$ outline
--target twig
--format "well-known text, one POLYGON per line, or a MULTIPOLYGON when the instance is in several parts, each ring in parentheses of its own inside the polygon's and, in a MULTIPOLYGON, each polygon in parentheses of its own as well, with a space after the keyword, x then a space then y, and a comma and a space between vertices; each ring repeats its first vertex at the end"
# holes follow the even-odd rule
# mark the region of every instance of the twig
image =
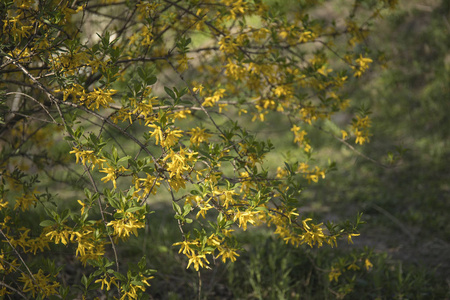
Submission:
POLYGON ((414 235, 407 229, 405 225, 401 222, 393 215, 381 207, 373 203, 370 205, 379 212, 386 216, 387 217, 398 226, 399 226, 402 231, 410 238, 413 243, 414 243, 415 239, 414 235))
MULTIPOLYGON (((56 121, 49 112, 44 105, 37 100, 27 94, 19 92, 8 92, 10 93, 6 93, 6 95, 13 95, 11 94, 20 95, 26 97, 37 103, 39 105, 40 105, 49 116, 55 124, 59 124, 56 121)), ((12 113, 16 113, 14 112, 12 111, 12 113)))
POLYGON ((197 270, 198 276, 198 300, 201 300, 201 296, 202 286, 201 274, 200 269, 198 272, 197 270))
POLYGON ((389 169, 393 167, 381 163, 357 150, 355 147, 350 144, 345 140, 338 137, 332 133, 326 130, 319 126, 313 126, 316 128, 330 135, 334 138, 339 141, 345 145, 358 155, 366 159, 367 160, 372 162, 384 168, 389 169))
POLYGON ((11 243, 9 239, 2 230, 0 227, 0 232, 3 236, 12 249, 13 251, 20 260, 24 266, 27 270, 31 277, 33 281, 38 287, 42 289, 42 288, 38 283, 36 279, 26 263, 25 262, 20 254, 16 249, 11 243))
MULTIPOLYGON (((107 224, 101 202, 101 200, 100 196, 97 199, 98 204, 103 223, 105 227, 105 231, 111 243, 111 247, 112 247, 115 259, 116 267, 117 272, 120 272, 119 264, 118 260, 117 251, 113 240, 111 236, 108 232, 108 229, 107 224)), ((96 184, 88 167, 87 166, 83 164, 86 173, 87 173, 96 193, 100 195, 100 194, 96 184)))
POLYGON ((28 299, 22 292, 14 288, 7 284, 2 281, 0 281, 0 285, 1 285, 11 290, 15 293, 21 296, 22 298, 27 299, 28 299))

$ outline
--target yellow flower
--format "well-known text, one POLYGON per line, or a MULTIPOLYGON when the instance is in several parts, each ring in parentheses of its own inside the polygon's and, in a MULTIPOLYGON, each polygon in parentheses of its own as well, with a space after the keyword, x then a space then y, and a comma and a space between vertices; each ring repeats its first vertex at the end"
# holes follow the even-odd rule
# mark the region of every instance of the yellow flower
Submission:
POLYGON ((355 66, 351 66, 351 67, 354 71, 354 76, 356 77, 360 77, 369 67, 369 63, 372 63, 373 61, 373 60, 369 58, 364 58, 361 54, 360 57, 354 61, 359 65, 355 66))
POLYGON ((194 252, 194 250, 189 246, 193 244, 194 243, 187 241, 189 240, 185 240, 182 242, 178 242, 173 244, 173 246, 181 245, 179 252, 177 253, 182 253, 188 256, 193 254, 194 252))
POLYGON ((81 214, 83 215, 85 211, 86 206, 87 205, 80 200, 77 200, 78 203, 82 206, 81 209, 81 214))
POLYGON ((203 85, 200 84, 200 85, 194 87, 193 90, 194 92, 198 92, 198 94, 202 94, 203 89, 204 89, 203 85))
POLYGON ((5 209, 8 205, 8 204, 6 201, 5 203, 3 199, 0 199, 0 212, 4 207, 5 209))
POLYGON ((371 135, 369 132, 369 128, 371 127, 371 122, 368 116, 366 116, 362 118, 358 116, 353 120, 352 125, 353 131, 356 137, 356 139, 355 143, 358 144, 358 143, 362 145, 363 143, 367 141, 368 142, 371 135))
POLYGON ((322 223, 317 225, 313 224, 312 223, 308 225, 307 222, 313 220, 310 218, 308 218, 302 221, 302 222, 305 233, 301 236, 301 244, 305 243, 312 247, 317 243, 320 248, 323 244, 323 242, 327 242, 327 237, 324 235, 322 227, 322 223))
POLYGON ((53 230, 47 233, 46 236, 50 238, 50 240, 55 240, 54 242, 55 244, 59 244, 60 242, 65 245, 67 245, 70 240, 70 237, 72 233, 72 231, 65 228, 63 229, 53 230))
POLYGON ((101 288, 103 291, 105 284, 106 286, 106 290, 109 291, 111 287, 111 284, 117 285, 115 286, 118 287, 118 285, 115 277, 111 277, 104 275, 103 277, 95 281, 95 283, 101 282, 101 288), (109 282, 108 280, 107 276, 108 277, 109 277, 109 282))
POLYGON ((219 50, 225 53, 232 54, 236 52, 237 50, 238 44, 228 36, 224 36, 218 43, 220 47, 219 46, 219 50))
POLYGON ((181 177, 173 177, 169 179, 168 182, 171 188, 173 188, 175 192, 179 192, 177 191, 181 188, 185 189, 186 187, 185 182, 186 184, 186 180, 181 177))
POLYGON ((23 292, 27 292, 31 291, 34 299, 36 292, 39 295, 43 295, 46 297, 57 294, 58 293, 56 289, 61 285, 56 281, 51 282, 50 275, 44 275, 43 271, 39 270, 37 274, 33 274, 32 278, 29 274, 22 273, 21 277, 18 278, 18 280, 24 283, 23 292))
POLYGON ((81 150, 73 146, 73 150, 68 153, 73 154, 75 154, 76 158, 76 163, 77 163, 81 160, 81 161, 85 166, 89 161, 92 165, 92 169, 94 169, 94 167, 98 165, 99 167, 106 161, 104 158, 100 158, 95 155, 92 150, 81 150))
POLYGON ((342 273, 341 272, 338 268, 332 267, 331 271, 328 275, 329 281, 332 282, 333 280, 337 282, 339 277, 342 273))
POLYGON ((161 146, 164 147, 168 148, 178 143, 178 139, 183 136, 183 131, 181 130, 173 130, 167 129, 165 132, 165 138, 162 142, 161 140, 161 146))
POLYGON ((16 198, 16 202, 14 208, 14 210, 21 208, 22 211, 26 211, 27 210, 38 201, 35 195, 33 194, 24 194, 20 197, 16 198))
POLYGON ((223 99, 226 90, 224 89, 219 89, 214 92, 213 96, 207 97, 205 99, 203 103, 203 106, 208 107, 208 106, 213 107, 222 97, 223 99))
POLYGON ((162 147, 166 147, 168 148, 174 145, 178 142, 179 138, 183 136, 183 132, 184 131, 175 129, 171 130, 172 129, 168 128, 163 132, 161 127, 157 125, 153 124, 149 124, 148 126, 155 129, 152 131, 154 132, 150 131, 152 138, 153 136, 156 140, 156 145, 160 144, 162 147))
POLYGON ((287 85, 279 85, 273 89, 273 93, 278 97, 286 96, 290 96, 293 94, 292 87, 293 86, 287 85))
POLYGON ((365 267, 368 272, 373 266, 373 265, 367 257, 365 260, 365 267))
POLYGON ((190 140, 192 144, 198 145, 203 142, 208 142, 208 140, 212 135, 204 131, 207 129, 202 129, 198 127, 195 128, 194 128, 188 133, 192 135, 191 136, 190 140))
POLYGON ((215 257, 217 258, 221 256, 222 256, 222 262, 225 263, 226 261, 226 259, 230 259, 232 263, 236 261, 236 257, 240 256, 235 250, 228 247, 220 247, 219 254, 215 257))
POLYGON ((353 244, 352 237, 353 236, 358 236, 361 234, 355 234, 351 233, 353 234, 349 234, 348 233, 347 238, 349 245, 350 243, 353 244))
MULTIPOLYGON (((114 234, 116 237, 116 239, 120 238, 123 240, 127 239, 131 234, 138 236, 137 229, 144 227, 144 222, 142 219, 138 219, 134 214, 130 213, 126 213, 122 219, 110 221, 106 226, 112 226, 114 230, 114 234)), ((119 213, 123 211, 118 210, 119 213)))
POLYGON ((101 106, 105 108, 109 107, 109 104, 114 102, 114 101, 111 96, 115 94, 118 91, 111 89, 104 89, 106 90, 98 89, 94 89, 94 91, 88 94, 87 95, 86 103, 88 108, 91 109, 95 108, 97 109, 101 106))
POLYGON ((99 171, 107 174, 105 177, 101 178, 101 181, 105 182, 105 183, 112 180, 114 188, 116 188, 116 183, 117 173, 128 171, 130 171, 121 165, 117 170, 108 164, 108 166, 107 168, 103 167, 103 169, 99 171))
POLYGON ((185 149, 181 148, 178 152, 174 152, 171 148, 167 156, 163 160, 167 165, 167 170, 170 174, 171 179, 175 177, 181 178, 182 174, 190 169, 189 162, 195 162, 194 156, 198 152, 187 152, 185 149))
POLYGON ((315 171, 309 171, 305 176, 308 180, 308 182, 314 181, 312 182, 318 182, 320 176, 322 179, 325 178, 325 171, 320 169, 320 168, 316 166, 314 170, 315 171))
POLYGON ((314 36, 315 36, 311 31, 307 30, 306 30, 302 32, 299 38, 298 42, 301 43, 307 42, 311 40, 314 40, 314 36))
POLYGON ((189 113, 190 114, 191 114, 191 110, 187 109, 183 109, 181 110, 175 111, 174 114, 174 118, 177 119, 186 119, 189 113))
POLYGON ((209 262, 206 258, 205 254, 198 255, 194 252, 192 252, 188 264, 187 269, 193 262, 194 266, 194 268, 197 272, 199 269, 199 267, 205 268, 204 267, 208 268, 209 267, 204 264, 205 263, 209 264, 209 262))
POLYGON ((199 211, 196 216, 197 220, 200 215, 204 218, 206 218, 206 212, 214 207, 209 204, 210 203, 204 202, 198 204, 199 210, 199 211))
POLYGON ((233 221, 239 221, 239 227, 242 227, 244 231, 247 229, 247 223, 254 225, 256 224, 256 217, 258 213, 258 211, 247 211, 241 212, 243 211, 237 211, 235 214, 233 221))
POLYGON ((354 262, 348 266, 347 269, 350 270, 354 270, 356 271, 360 269, 361 268, 354 263, 356 262, 354 262))

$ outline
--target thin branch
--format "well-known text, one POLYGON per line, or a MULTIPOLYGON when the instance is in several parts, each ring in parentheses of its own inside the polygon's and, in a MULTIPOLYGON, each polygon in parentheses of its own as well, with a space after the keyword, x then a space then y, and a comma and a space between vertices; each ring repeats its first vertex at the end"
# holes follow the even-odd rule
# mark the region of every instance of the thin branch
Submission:
POLYGON ((35 120, 51 124, 55 124, 62 125, 56 122, 53 122, 40 118, 29 115, 24 114, 17 112, 12 112, 11 110, 11 114, 12 113, 19 116, 26 118, 35 120))
POLYGON ((46 87, 39 81, 24 67, 18 62, 8 57, 6 57, 6 59, 16 66, 20 69, 21 69, 23 73, 33 81, 47 96, 52 102, 54 102, 61 117, 63 121, 64 125, 66 125, 61 111, 58 105, 58 99, 54 96, 53 95, 50 90, 46 87))
MULTIPOLYGON (((45 112, 47 113, 54 123, 59 125, 53 117, 49 112, 45 106, 37 100, 32 97, 29 95, 24 93, 18 92, 10 92, 5 94, 8 95, 14 94, 23 96, 28 98, 35 102, 42 107, 45 112)), ((13 112, 11 113, 16 113, 14 112, 13 112)))
POLYGON ((13 251, 22 263, 27 270, 35 284, 40 288, 42 289, 38 283, 36 279, 26 263, 20 254, 16 249, 11 243, 9 239, 5 234, 1 228, 0 229, 0 233, 2 234, 6 241, 12 249, 13 251))
MULTIPOLYGON (((99 208, 103 223, 105 227, 105 231, 111 243, 111 247, 112 247, 115 258, 116 268, 117 272, 121 272, 120 271, 117 252, 114 242, 111 236, 108 232, 107 222, 104 214, 104 210, 103 210, 100 196, 99 196, 97 200, 99 208)), ((86 165, 83 164, 85 171, 88 175, 92 185, 96 193, 100 195, 99 191, 96 184, 94 179, 89 169, 86 165)))
POLYGON ((5 283, 2 281, 0 281, 0 285, 1 285, 12 291, 16 294, 20 295, 22 298, 27 299, 28 299, 22 292, 5 283))
POLYGON ((366 155, 359 151, 353 146, 345 140, 338 137, 332 133, 326 130, 319 126, 313 126, 324 132, 330 135, 334 138, 339 141, 345 145, 358 155, 371 162, 384 168, 389 169, 393 167, 384 164, 366 155))
POLYGON ((381 207, 373 203, 369 206, 371 206, 379 212, 386 216, 388 218, 400 228, 411 240, 414 244, 415 239, 414 235, 407 229, 405 225, 401 222, 393 215, 381 207))

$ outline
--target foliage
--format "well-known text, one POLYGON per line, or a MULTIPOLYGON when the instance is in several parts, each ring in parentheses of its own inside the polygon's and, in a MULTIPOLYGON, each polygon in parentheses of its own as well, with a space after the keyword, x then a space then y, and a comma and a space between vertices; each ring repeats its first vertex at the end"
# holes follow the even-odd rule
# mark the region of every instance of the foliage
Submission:
MULTIPOLYGON (((283 242, 294 246, 335 246, 341 236, 351 242, 360 221, 324 225, 303 214, 300 207, 301 191, 325 177, 334 167, 333 162, 327 166, 315 160, 314 141, 308 137, 308 130, 319 122, 347 109, 350 103, 342 90, 350 77, 360 78, 373 61, 364 45, 371 25, 385 9, 395 7, 395 1, 357 1, 335 16, 321 16, 315 12, 322 5, 321 1, 299 2, 292 13, 260 1, 92 1, 2 1, 0 13, 3 19, 0 52, 2 126, 1 131, 1 234, 4 242, 1 246, 1 294, 40 299, 52 297, 72 298, 101 296, 106 298, 131 299, 145 298, 155 271, 148 267, 146 256, 127 265, 119 259, 122 247, 145 228, 151 218, 152 198, 171 203, 180 234, 180 241, 173 243, 187 257, 186 268, 210 268, 210 260, 236 261, 240 247, 235 237, 236 229, 249 230, 252 226, 268 225, 283 242), (276 149, 270 140, 260 140, 256 135, 261 128, 273 126, 268 120, 289 123, 291 138, 299 149, 286 162, 270 161, 270 156, 276 149), (61 272, 70 265, 83 273, 79 282, 67 282, 61 272), (65 264, 49 259, 55 251, 67 252, 65 264), (255 132, 248 129, 248 121, 257 123, 255 132)), ((350 143, 365 144, 370 140, 370 111, 362 107, 350 121, 329 134, 351 148, 350 143)))
POLYGON ((338 249, 331 250, 326 248, 316 249, 296 248, 285 245, 269 237, 264 239, 254 239, 245 259, 241 260, 230 266, 226 273, 227 280, 234 298, 243 299, 385 299, 434 299, 445 298, 444 288, 430 285, 434 278, 428 274, 423 269, 403 266, 400 262, 393 261, 386 253, 377 253, 368 248, 345 251, 338 249), (263 260, 267 264, 260 264, 263 260))

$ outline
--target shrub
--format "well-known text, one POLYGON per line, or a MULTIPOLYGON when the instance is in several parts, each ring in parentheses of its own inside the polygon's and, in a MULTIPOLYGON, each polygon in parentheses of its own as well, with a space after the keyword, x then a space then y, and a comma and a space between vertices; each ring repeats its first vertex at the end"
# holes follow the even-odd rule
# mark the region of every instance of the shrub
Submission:
MULTIPOLYGON (((325 177, 333 166, 314 161, 314 140, 308 137, 308 128, 347 109, 351 103, 341 91, 350 77, 360 77, 373 62, 370 51, 362 46, 371 25, 383 9, 395 7, 395 1, 360 1, 326 17, 318 13, 321 1, 301 1, 289 9, 261 1, 197 1, 65 1, 3 0, 1 4, 2 26, 0 59, 2 120, 0 161, 1 185, 1 295, 41 299, 51 297, 71 298, 100 296, 133 299, 144 297, 155 271, 149 268, 145 257, 127 267, 119 258, 121 246, 145 227, 155 200, 171 202, 181 239, 173 245, 188 258, 187 268, 209 268, 210 260, 236 261, 240 248, 234 236, 237 227, 244 231, 254 226, 269 225, 280 239, 294 246, 336 246, 340 237, 350 240, 357 235, 357 223, 323 224, 304 216, 298 206, 302 190, 325 177), (288 123, 289 138, 298 146, 298 152, 286 162, 281 162, 271 141, 256 137, 262 129, 288 123), (67 280, 68 265, 81 276, 67 280), (55 253, 63 253, 63 259, 55 259, 55 253)), ((348 124, 338 124, 329 134, 350 147, 350 143, 363 144, 370 140, 370 111, 361 109, 348 124)))

